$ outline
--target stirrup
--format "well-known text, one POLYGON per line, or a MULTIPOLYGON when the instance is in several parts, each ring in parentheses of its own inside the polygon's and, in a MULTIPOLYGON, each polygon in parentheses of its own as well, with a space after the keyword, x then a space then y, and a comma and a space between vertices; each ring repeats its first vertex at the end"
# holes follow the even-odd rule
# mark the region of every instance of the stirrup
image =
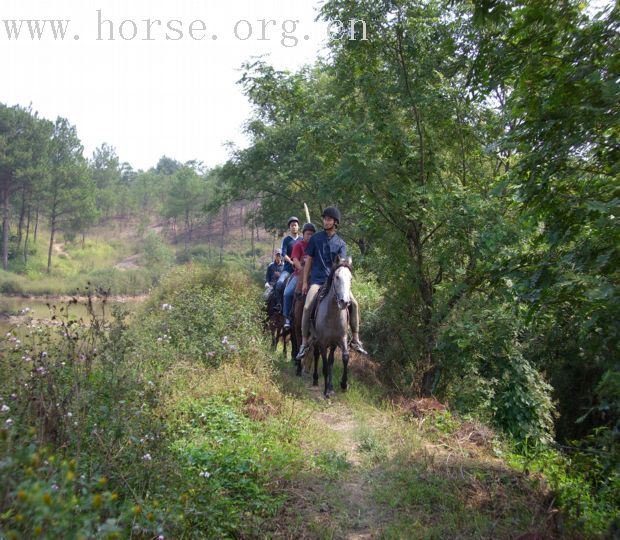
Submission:
POLYGON ((369 354, 363 347, 360 341, 351 341, 349 344, 350 347, 356 351, 360 353, 365 355, 369 355, 369 354))
POLYGON ((296 360, 302 360, 310 349, 309 345, 306 343, 307 344, 302 344, 296 356, 296 360))

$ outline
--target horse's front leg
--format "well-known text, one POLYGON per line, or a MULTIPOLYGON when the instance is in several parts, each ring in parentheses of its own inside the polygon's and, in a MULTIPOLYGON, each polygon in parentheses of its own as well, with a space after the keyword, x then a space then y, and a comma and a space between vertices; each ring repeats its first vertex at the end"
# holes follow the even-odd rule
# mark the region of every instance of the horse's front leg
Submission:
MULTIPOLYGON (((295 362, 296 356, 297 354, 299 349, 294 328, 294 322, 289 331, 288 331, 290 336, 291 348, 291 360, 295 362)), ((300 361, 299 364, 301 365, 300 361)))
POLYGON ((271 340, 271 344, 273 349, 277 349, 277 330, 274 324, 270 324, 271 340))
POLYGON ((342 391, 346 391, 348 387, 348 370, 349 354, 348 350, 342 352, 343 366, 343 371, 341 380, 340 384, 342 391))
POLYGON ((320 351, 321 356, 322 360, 322 366, 324 381, 324 395, 327 399, 329 396, 329 362, 326 348, 321 346, 320 351))
POLYGON ((318 364, 320 352, 318 346, 315 346, 313 351, 314 357, 314 361, 313 382, 313 386, 318 386, 319 375, 318 372, 318 364))
POLYGON ((327 377, 326 382, 325 397, 329 397, 333 392, 333 381, 332 383, 334 359, 335 346, 331 346, 329 351, 329 355, 327 361, 327 377))

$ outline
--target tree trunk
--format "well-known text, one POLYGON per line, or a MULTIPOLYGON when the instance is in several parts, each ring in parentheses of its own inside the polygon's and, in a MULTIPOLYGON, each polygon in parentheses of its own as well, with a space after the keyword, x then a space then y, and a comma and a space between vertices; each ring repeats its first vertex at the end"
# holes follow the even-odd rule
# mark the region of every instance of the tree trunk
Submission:
POLYGON ((254 225, 252 226, 251 243, 252 258, 253 264, 253 268, 256 268, 255 261, 255 249, 254 230, 254 225))
POLYGON ((35 220, 34 236, 33 240, 36 245, 37 238, 37 235, 39 219, 39 205, 37 204, 35 220))
POLYGON ((224 237, 224 227, 222 226, 221 236, 220 243, 220 250, 219 259, 220 263, 222 262, 223 258, 224 237))
POLYGON ((52 218, 51 225, 51 229, 49 247, 48 252, 47 273, 50 274, 51 272, 51 263, 54 239, 56 223, 55 222, 55 218, 52 218))
POLYGON ((23 257, 25 265, 27 263, 28 253, 28 245, 30 229, 31 217, 31 205, 29 204, 28 206, 27 217, 26 234, 24 244, 24 245, 23 257))
POLYGON ((207 222, 207 233, 208 253, 208 258, 211 259, 211 254, 212 256, 211 249, 211 244, 212 224, 212 218, 213 217, 209 216, 207 222))
POLYGON ((184 251, 186 255, 187 255, 189 248, 188 242, 189 226, 189 212, 190 211, 186 210, 185 215, 185 223, 184 244, 184 251))
POLYGON ((424 397, 431 396, 434 388, 438 371, 433 355, 436 344, 437 336, 436 326, 433 319, 434 311, 434 304, 433 285, 425 273, 423 247, 420 239, 423 226, 419 221, 413 224, 413 229, 409 234, 408 246, 410 255, 414 265, 419 295, 422 302, 422 338, 423 342, 420 367, 422 371, 421 386, 421 391, 424 397))
POLYGON ((2 262, 4 271, 8 270, 8 258, 9 236, 9 200, 10 196, 9 189, 9 183, 7 179, 5 179, 2 184, 2 262))
POLYGON ((23 185, 22 190, 21 205, 20 210, 18 226, 18 235, 17 248, 17 252, 19 252, 21 245, 23 224, 25 215, 26 207, 26 187, 23 185))

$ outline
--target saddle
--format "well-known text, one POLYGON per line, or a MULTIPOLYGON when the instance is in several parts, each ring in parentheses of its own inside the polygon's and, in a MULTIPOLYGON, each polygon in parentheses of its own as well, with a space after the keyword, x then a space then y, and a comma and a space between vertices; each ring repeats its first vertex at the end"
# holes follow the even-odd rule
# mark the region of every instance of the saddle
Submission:
POLYGON ((332 284, 328 282, 323 283, 320 288, 315 297, 313 301, 313 305, 311 307, 311 326, 314 327, 318 311, 318 307, 320 303, 327 294, 332 284))

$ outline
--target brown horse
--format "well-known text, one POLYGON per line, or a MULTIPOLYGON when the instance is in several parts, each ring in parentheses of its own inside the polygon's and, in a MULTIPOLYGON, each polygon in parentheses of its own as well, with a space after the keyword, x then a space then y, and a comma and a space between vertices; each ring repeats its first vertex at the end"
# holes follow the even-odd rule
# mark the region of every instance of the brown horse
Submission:
POLYGON ((283 315, 280 311, 275 309, 276 303, 276 298, 273 292, 268 297, 266 303, 266 314, 265 327, 271 333, 272 348, 276 349, 280 339, 282 339, 284 355, 286 356, 287 352, 287 337, 289 337, 290 332, 283 330, 285 319, 283 315))

